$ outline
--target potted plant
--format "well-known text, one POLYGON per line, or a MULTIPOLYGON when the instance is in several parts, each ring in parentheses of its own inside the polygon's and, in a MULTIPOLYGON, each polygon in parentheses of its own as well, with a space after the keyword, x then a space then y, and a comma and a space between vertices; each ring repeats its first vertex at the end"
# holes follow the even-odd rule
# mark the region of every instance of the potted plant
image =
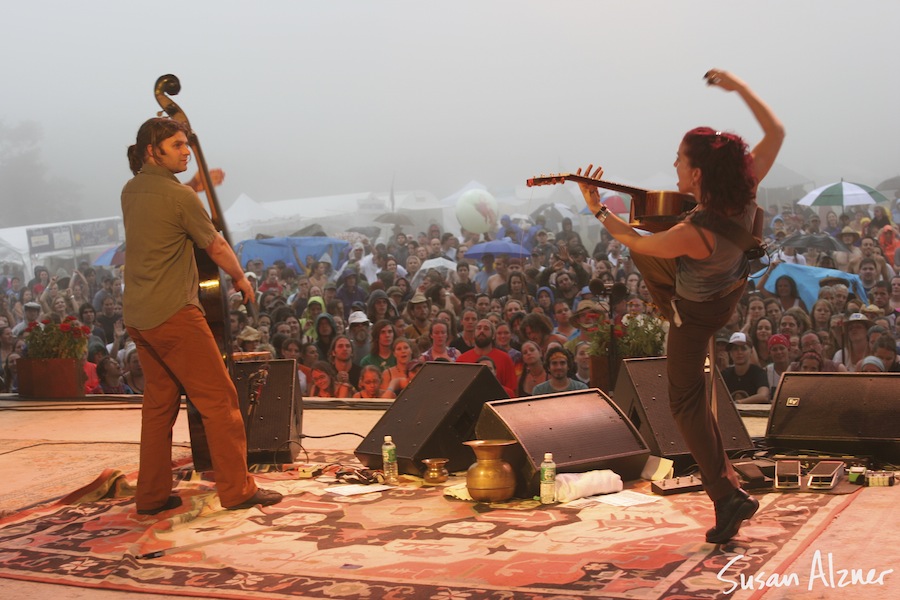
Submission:
POLYGON ((82 363, 85 357, 89 338, 91 334, 90 328, 79 323, 75 317, 67 316, 62 322, 58 323, 50 319, 30 323, 26 330, 26 345, 25 356, 17 362, 20 395, 25 397, 56 398, 80 397, 84 395, 84 381, 85 377, 82 363))
POLYGON ((619 365, 622 359, 629 358, 657 356, 663 355, 665 348, 665 341, 669 326, 669 322, 654 315, 642 314, 627 314, 622 317, 621 323, 614 323, 607 318, 601 321, 592 336, 590 345, 592 385, 608 392, 614 387, 619 365), (613 356, 611 361, 610 356, 611 348, 613 356))

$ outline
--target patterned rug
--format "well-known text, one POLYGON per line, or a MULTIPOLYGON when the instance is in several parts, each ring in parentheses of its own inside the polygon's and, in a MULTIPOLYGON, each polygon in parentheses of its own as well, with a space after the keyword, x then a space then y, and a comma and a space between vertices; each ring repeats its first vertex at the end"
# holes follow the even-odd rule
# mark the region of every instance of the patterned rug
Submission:
MULTIPOLYGON (((0 481, 4 482, 0 490, 0 517, 56 500, 78 487, 92 482, 104 467, 113 467, 128 473, 138 470, 139 444, 124 442, 64 442, 44 440, 0 440, 0 454, 14 459, 0 463, 0 481)), ((190 448, 176 445, 173 449, 173 461, 177 464, 184 464, 190 457, 190 448)))
MULTIPOLYGON (((403 486, 355 496, 341 496, 324 491, 334 483, 299 478, 296 471, 257 474, 259 485, 286 493, 284 502, 261 510, 223 511, 209 481, 195 479, 190 470, 179 471, 178 494, 185 500, 181 508, 150 517, 135 514, 130 477, 113 470, 61 501, 0 519, 0 577, 78 586, 179 595, 238 599, 331 598, 356 599, 525 600, 742 598, 741 593, 723 594, 740 575, 775 572, 805 548, 856 495, 770 494, 760 495, 761 510, 731 543, 719 546, 703 543, 704 532, 713 520, 711 505, 700 492, 664 497, 657 502, 622 508, 594 502, 577 509, 565 505, 543 506, 530 499, 487 505, 449 498, 442 487, 422 486, 420 480, 405 477, 403 486)), ((310 463, 360 466, 349 453, 323 452, 311 454, 310 463)), ((641 483, 628 488, 649 495, 648 485, 641 483)), ((463 477, 452 477, 446 486, 465 482, 463 477)))

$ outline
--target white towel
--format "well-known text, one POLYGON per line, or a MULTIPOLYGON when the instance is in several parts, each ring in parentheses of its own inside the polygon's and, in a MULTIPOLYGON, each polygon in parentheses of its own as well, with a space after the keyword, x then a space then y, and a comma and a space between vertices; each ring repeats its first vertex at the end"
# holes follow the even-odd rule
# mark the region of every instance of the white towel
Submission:
POLYGON ((620 476, 611 470, 596 470, 583 473, 564 473, 556 475, 556 498, 558 502, 567 502, 594 495, 618 492, 623 490, 623 484, 620 476))

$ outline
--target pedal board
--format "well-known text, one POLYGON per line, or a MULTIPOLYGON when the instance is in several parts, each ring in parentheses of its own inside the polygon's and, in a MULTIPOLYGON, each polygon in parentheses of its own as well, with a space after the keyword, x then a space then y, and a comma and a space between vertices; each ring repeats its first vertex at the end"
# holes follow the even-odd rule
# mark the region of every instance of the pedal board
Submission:
POLYGON ((761 489, 773 487, 773 478, 766 475, 763 469, 763 465, 768 469, 771 474, 774 467, 774 463, 763 463, 753 460, 737 460, 732 462, 733 467, 740 474, 744 489, 761 489))
POLYGON ((895 485, 895 475, 893 471, 867 471, 865 474, 865 478, 864 485, 868 487, 889 487, 895 485))
POLYGON ((821 461, 809 471, 808 488, 812 490, 829 490, 834 488, 844 473, 845 467, 844 462, 840 461, 821 461))
POLYGON ((801 465, 799 460, 780 460, 776 462, 775 473, 775 489, 799 489, 801 486, 801 465))
POLYGON ((695 491, 703 491, 702 482, 699 476, 691 475, 665 479, 651 482, 651 490, 656 494, 664 496, 695 491))

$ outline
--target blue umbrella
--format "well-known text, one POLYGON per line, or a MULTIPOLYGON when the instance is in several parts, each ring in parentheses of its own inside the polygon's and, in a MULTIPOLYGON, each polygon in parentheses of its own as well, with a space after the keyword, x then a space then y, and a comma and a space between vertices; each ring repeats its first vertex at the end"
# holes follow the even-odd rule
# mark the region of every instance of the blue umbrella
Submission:
POLYGON ((466 258, 481 259, 487 252, 496 256, 507 256, 519 258, 527 258, 531 256, 531 252, 522 246, 506 240, 494 240, 473 245, 466 253, 466 258))
POLYGON ((98 256, 93 263, 96 266, 119 266, 124 265, 125 255, 125 244, 124 242, 119 245, 109 248, 98 256))

